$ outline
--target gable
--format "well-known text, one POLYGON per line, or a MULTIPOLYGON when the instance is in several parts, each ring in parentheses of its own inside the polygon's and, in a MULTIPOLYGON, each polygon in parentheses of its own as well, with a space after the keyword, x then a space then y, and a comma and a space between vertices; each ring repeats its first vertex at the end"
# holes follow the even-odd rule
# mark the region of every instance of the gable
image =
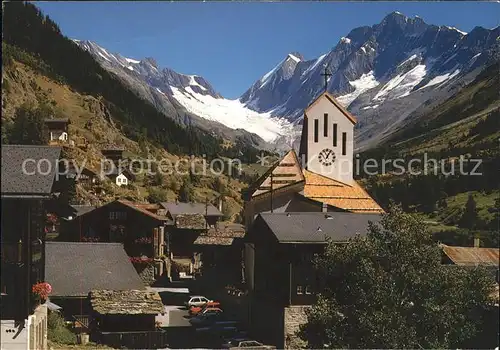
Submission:
POLYGON ((334 107, 342 113, 352 124, 356 124, 357 122, 356 118, 333 97, 334 96, 328 93, 329 92, 325 92, 320 95, 306 108, 304 112, 304 116, 306 117, 307 113, 311 111, 318 104, 323 101, 328 101, 328 103, 334 107))
POLYGON ((256 182, 253 189, 252 198, 269 192, 273 189, 273 191, 284 187, 299 183, 304 181, 304 178, 298 158, 294 150, 290 150, 284 157, 273 166, 260 178, 256 182))

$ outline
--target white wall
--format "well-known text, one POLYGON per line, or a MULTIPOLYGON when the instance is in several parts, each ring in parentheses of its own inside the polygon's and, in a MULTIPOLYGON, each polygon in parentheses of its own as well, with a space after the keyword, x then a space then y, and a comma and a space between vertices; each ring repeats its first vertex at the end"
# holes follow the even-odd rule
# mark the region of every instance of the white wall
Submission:
POLYGON ((15 320, 1 320, 1 329, 0 338, 1 350, 43 350, 47 349, 47 309, 46 305, 41 305, 36 309, 34 314, 30 315, 26 321, 25 319, 24 327, 15 324, 15 320))
POLYGON ((353 134, 354 124, 335 106, 324 96, 311 107, 307 113, 308 130, 307 163, 307 169, 311 171, 343 182, 350 183, 353 181, 353 134), (324 149, 330 149, 335 152, 336 160, 331 166, 325 166, 320 163, 318 159, 318 154, 324 149), (342 155, 342 133, 347 132, 346 155, 342 155), (324 137, 324 114, 328 112, 328 136, 324 137), (337 122, 337 146, 333 147, 333 124, 337 122), (314 142, 314 131, 315 119, 319 120, 318 135, 318 142, 314 142))
POLYGON ((129 184, 128 183, 128 179, 124 176, 126 175, 121 174, 117 176, 115 180, 116 184, 116 185, 120 186, 129 184))

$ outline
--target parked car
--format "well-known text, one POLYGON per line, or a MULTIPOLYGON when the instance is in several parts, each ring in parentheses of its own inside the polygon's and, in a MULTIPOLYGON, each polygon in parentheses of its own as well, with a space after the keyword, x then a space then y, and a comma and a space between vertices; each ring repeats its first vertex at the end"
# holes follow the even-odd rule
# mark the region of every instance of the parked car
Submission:
POLYGON ((207 307, 209 308, 204 308, 204 310, 199 313, 195 316, 208 314, 211 313, 222 313, 223 311, 222 309, 215 307, 207 307))
POLYGON ((276 349, 276 347, 272 346, 265 345, 259 342, 252 340, 246 339, 242 338, 244 339, 233 339, 222 345, 223 348, 230 349, 244 348, 247 349, 263 349, 261 350, 270 349, 276 349))
POLYGON ((193 296, 188 300, 190 301, 185 302, 185 305, 189 308, 193 306, 198 307, 200 307, 208 303, 213 301, 203 296, 193 296))
POLYGON ((210 301, 208 302, 202 306, 191 306, 189 310, 189 314, 192 315, 197 315, 198 313, 202 313, 206 308, 215 307, 220 307, 220 303, 216 301, 210 301))
POLYGON ((214 324, 218 321, 221 321, 223 317, 223 312, 219 312, 215 311, 217 312, 210 312, 200 315, 198 315, 190 319, 189 321, 193 326, 200 327, 205 327, 210 326, 214 324))

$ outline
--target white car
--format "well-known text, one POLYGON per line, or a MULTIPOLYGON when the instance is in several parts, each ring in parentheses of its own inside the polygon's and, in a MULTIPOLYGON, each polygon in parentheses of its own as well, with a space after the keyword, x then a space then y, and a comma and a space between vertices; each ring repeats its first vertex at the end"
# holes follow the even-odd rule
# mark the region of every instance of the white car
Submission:
POLYGON ((203 296, 193 296, 186 302, 186 306, 189 308, 193 306, 199 307, 209 302, 212 302, 212 300, 210 300, 203 296))

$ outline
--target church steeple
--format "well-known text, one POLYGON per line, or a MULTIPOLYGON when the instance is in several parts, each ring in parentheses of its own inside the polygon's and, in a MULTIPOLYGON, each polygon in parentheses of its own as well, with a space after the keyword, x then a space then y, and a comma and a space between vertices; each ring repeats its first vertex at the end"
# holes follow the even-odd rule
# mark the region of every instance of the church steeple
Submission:
MULTIPOLYGON (((300 147, 299 156, 306 169, 315 173, 349 184, 353 181, 353 146, 354 127, 356 120, 344 107, 339 104, 332 95, 325 91, 314 101, 308 106, 304 112, 303 127, 300 147)), ((328 74, 325 67, 325 88, 326 86, 328 74)))

